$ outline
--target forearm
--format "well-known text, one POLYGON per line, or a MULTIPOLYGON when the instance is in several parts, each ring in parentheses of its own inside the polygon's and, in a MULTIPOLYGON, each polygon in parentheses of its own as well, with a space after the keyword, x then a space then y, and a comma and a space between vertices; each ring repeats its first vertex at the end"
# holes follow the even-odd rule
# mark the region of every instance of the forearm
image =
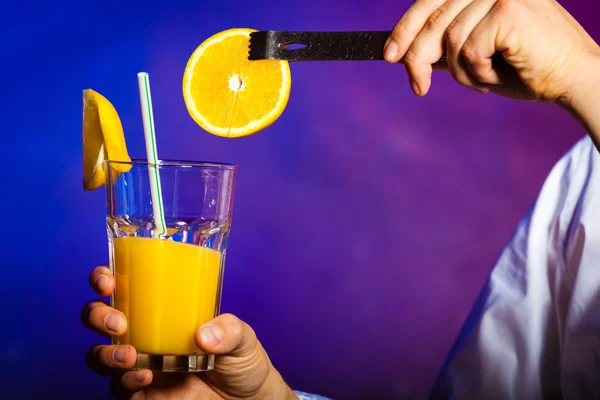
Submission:
POLYGON ((594 55, 589 57, 589 61, 585 63, 580 64, 576 81, 570 93, 563 99, 559 102, 560 106, 572 114, 582 125, 587 131, 599 152, 600 150, 600 55, 594 55))

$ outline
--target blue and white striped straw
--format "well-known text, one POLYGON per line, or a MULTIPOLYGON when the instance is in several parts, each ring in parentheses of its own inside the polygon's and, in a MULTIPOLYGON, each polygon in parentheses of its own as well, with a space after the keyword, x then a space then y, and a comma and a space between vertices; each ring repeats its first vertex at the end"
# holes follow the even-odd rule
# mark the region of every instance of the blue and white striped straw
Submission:
POLYGON ((138 80, 144 132, 148 164, 148 169, 153 211, 154 216, 155 228, 153 236, 159 239, 165 235, 166 231, 166 224, 165 220, 159 171, 156 141, 152 103, 148 72, 140 72, 138 75, 138 80))

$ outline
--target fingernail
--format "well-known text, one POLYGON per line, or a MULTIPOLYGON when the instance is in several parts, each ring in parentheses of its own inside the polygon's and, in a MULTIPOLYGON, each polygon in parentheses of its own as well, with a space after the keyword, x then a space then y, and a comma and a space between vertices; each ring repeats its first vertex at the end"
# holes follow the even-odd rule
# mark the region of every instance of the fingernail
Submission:
POLYGON ((146 371, 135 371, 133 374, 133 378, 135 381, 142 382, 145 380, 146 376, 146 371))
POLYGON ((485 94, 489 92, 489 88, 488 88, 484 86, 473 86, 472 89, 480 93, 481 93, 485 94))
POLYGON ((102 274, 100 274, 96 279, 95 284, 97 288, 98 289, 102 291, 103 290, 104 290, 108 283, 108 278, 106 275, 102 274))
POLYGON ((123 347, 117 347, 113 352, 113 359, 116 361, 121 363, 126 361, 129 353, 129 348, 130 347, 127 346, 123 347))
POLYGON ((397 56, 398 52, 398 45, 394 40, 390 40, 386 47, 385 48, 384 54, 384 58, 389 61, 394 59, 397 56))
POLYGON ((118 331, 123 321, 123 320, 120 315, 114 314, 109 314, 105 317, 104 324, 105 328, 114 332, 118 331))
POLYGON ((202 341, 206 344, 210 346, 215 346, 221 343, 223 335, 220 329, 211 324, 207 324, 200 328, 200 334, 202 341))

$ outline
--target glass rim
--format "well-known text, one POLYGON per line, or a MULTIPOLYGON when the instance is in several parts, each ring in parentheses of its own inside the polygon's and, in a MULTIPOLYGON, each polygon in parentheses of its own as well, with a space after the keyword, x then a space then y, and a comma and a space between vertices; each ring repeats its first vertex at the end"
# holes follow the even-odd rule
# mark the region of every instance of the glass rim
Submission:
POLYGON ((168 159, 158 160, 158 164, 151 163, 146 159, 136 158, 132 158, 131 161, 110 160, 106 160, 103 162, 109 165, 114 164, 137 166, 179 167, 204 168, 209 168, 231 170, 236 170, 238 165, 222 162, 201 161, 185 160, 174 160, 168 159))

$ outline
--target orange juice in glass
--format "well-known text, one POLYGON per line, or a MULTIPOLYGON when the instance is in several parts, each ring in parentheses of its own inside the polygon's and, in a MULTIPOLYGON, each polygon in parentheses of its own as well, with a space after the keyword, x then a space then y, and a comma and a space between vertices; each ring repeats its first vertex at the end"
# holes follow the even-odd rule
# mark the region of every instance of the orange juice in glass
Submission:
POLYGON ((202 353, 195 344, 194 335, 199 327, 219 314, 225 255, 230 230, 236 167, 228 164, 164 161, 157 165, 160 178, 166 231, 158 235, 153 212, 148 162, 133 160, 128 172, 117 172, 107 160, 107 223, 110 253, 110 265, 115 278, 116 287, 111 299, 112 306, 124 313, 128 322, 126 335, 113 338, 113 344, 131 344, 139 354, 135 368, 146 368, 158 371, 180 371, 195 372, 213 369, 214 355, 202 353))

